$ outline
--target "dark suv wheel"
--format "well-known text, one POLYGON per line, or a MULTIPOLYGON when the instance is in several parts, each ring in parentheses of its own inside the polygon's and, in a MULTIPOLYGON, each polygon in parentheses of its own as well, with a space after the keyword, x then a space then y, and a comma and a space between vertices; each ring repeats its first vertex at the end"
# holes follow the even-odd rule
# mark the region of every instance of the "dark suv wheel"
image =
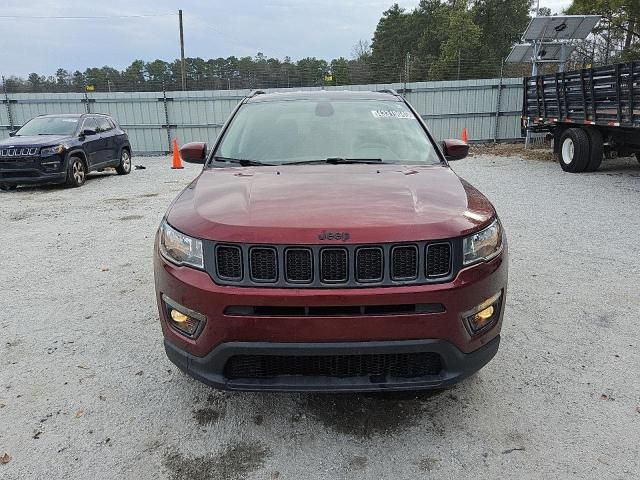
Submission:
POLYGON ((131 157, 130 153, 127 149, 123 149, 121 153, 120 163, 116 168, 116 172, 120 175, 125 175, 131 173, 131 157))
POLYGON ((73 156, 69 158, 67 173, 66 185, 72 187, 79 187, 83 185, 86 181, 87 169, 85 164, 81 157, 73 156))

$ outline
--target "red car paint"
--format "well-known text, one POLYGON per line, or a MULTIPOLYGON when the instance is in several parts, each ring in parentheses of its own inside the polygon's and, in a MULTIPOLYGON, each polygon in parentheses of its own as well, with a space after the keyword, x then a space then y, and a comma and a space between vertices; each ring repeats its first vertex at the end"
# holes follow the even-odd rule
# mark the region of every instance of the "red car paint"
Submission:
POLYGON ((324 229, 350 232, 350 243, 396 242, 459 237, 480 229, 495 216, 495 210, 486 198, 444 165, 406 167, 397 165, 342 165, 338 169, 312 165, 277 167, 250 167, 207 170, 180 195, 166 218, 173 227, 190 236, 231 242, 305 244, 318 243, 318 235, 324 229))

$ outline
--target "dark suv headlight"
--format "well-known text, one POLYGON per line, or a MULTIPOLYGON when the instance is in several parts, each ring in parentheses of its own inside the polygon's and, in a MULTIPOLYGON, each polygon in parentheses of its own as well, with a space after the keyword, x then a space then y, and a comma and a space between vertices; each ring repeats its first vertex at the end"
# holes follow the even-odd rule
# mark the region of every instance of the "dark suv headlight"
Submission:
POLYGON ((482 261, 487 261, 495 257, 502 251, 503 245, 503 232, 502 227, 498 219, 495 219, 491 225, 478 232, 468 236, 463 239, 463 264, 466 266, 482 261))
POLYGON ((40 150, 40 155, 43 156, 48 156, 55 155, 63 153, 66 149, 66 145, 62 144, 58 145, 49 147, 45 147, 40 150))

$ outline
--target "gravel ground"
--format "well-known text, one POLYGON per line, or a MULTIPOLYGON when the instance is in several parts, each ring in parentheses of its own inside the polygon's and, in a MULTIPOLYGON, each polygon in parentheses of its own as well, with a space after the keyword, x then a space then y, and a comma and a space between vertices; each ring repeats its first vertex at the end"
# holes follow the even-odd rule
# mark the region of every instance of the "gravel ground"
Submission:
POLYGON ((374 395, 250 394, 217 392, 181 374, 165 357, 153 294, 152 247, 154 233, 169 202, 199 171, 194 165, 175 172, 167 158, 134 158, 134 163, 147 166, 124 178, 108 174, 93 175, 81 189, 42 187, 0 193, 0 243, 2 247, 0 303, 0 473, 2 479, 48 478, 223 479, 480 478, 640 478, 640 403, 639 300, 640 165, 634 160, 616 160, 593 174, 568 175, 552 162, 481 156, 454 163, 455 170, 493 199, 508 232, 511 257, 510 284, 501 349, 495 359, 476 376, 442 393, 374 395))

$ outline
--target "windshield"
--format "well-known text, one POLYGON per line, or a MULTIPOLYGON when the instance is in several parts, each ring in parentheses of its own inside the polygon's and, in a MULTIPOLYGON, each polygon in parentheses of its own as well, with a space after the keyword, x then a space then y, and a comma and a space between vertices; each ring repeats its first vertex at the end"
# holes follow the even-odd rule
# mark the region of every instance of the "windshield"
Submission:
POLYGON ((215 153, 215 157, 273 164, 323 160, 327 159, 376 160, 388 163, 415 164, 439 164, 440 160, 431 141, 417 119, 404 103, 396 101, 364 100, 322 100, 275 101, 250 103, 241 107, 229 126, 215 153))
POLYGON ((19 136, 40 135, 72 135, 76 130, 79 121, 79 117, 37 117, 28 122, 15 133, 19 136))

